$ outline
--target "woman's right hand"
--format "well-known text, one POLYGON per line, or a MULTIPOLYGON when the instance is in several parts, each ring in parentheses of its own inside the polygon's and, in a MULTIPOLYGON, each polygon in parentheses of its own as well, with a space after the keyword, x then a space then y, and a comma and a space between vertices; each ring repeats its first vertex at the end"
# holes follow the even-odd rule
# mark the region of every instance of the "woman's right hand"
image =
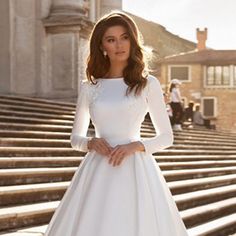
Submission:
POLYGON ((103 138, 99 138, 93 137, 92 139, 88 141, 88 149, 91 150, 93 149, 94 150, 99 153, 99 154, 104 155, 108 157, 109 155, 113 149, 107 141, 103 138))

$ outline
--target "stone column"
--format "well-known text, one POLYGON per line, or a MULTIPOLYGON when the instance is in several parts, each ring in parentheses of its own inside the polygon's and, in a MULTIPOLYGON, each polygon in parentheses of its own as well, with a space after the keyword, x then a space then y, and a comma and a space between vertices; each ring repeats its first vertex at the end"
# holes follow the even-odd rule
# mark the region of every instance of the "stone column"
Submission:
POLYGON ((84 70, 84 60, 83 56, 85 55, 82 49, 86 43, 80 38, 82 37, 86 40, 93 24, 89 19, 89 1, 79 0, 52 0, 51 10, 49 16, 43 20, 46 29, 47 39, 46 43, 47 47, 47 77, 43 81, 43 96, 46 97, 60 98, 68 100, 76 99, 80 82, 85 76, 81 70, 84 70))
POLYGON ((82 15, 86 15, 86 1, 82 0, 53 0, 52 4, 52 8, 51 15, 76 15, 80 14, 82 15))
POLYGON ((90 0, 89 3, 89 19, 93 22, 97 21, 96 20, 96 16, 97 18, 96 14, 97 16, 96 11, 96 6, 97 8, 96 0, 90 0))
POLYGON ((8 93, 14 94, 18 94, 27 95, 31 96, 35 94, 37 89, 35 75, 35 57, 36 49, 35 36, 36 12, 35 5, 35 1, 30 1, 24 0, 22 1, 9 1, 9 25, 6 27, 9 27, 9 44, 10 59, 9 63, 10 69, 10 88, 8 93))
POLYGON ((10 53, 11 41, 11 34, 10 29, 11 31, 10 23, 11 25, 10 16, 10 5, 9 1, 5 0, 1 0, 3 1, 0 1, 0 36, 1 34, 0 41, 0 46, 1 44, 0 51, 0 93, 8 93, 10 92, 11 80, 11 57, 10 53))

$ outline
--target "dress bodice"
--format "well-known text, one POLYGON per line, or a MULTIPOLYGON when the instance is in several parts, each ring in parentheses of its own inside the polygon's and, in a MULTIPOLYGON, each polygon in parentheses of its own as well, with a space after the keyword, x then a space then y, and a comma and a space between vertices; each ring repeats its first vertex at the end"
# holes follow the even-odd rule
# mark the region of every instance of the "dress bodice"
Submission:
POLYGON ((95 128, 95 136, 105 138, 112 146, 129 142, 139 140, 144 144, 146 153, 151 154, 158 150, 163 149, 173 141, 173 135, 165 104, 162 90, 158 79, 153 76, 147 76, 147 84, 139 96, 135 96, 134 91, 126 97, 125 93, 128 87, 123 78, 116 78, 110 79, 100 78, 96 80, 97 84, 90 84, 89 80, 82 83, 77 102, 76 112, 71 137, 71 143, 73 148, 83 151, 88 151, 87 146, 87 142, 91 137, 86 136, 90 118, 95 128), (140 128, 147 112, 149 113, 157 135, 154 137, 143 139, 140 136, 140 128))
POLYGON ((97 83, 91 91, 90 97, 89 110, 90 116, 93 124, 95 128, 96 137, 102 137, 106 139, 111 142, 124 142, 138 140, 140 139, 140 131, 141 125, 147 112, 147 102, 145 98, 144 94, 147 90, 143 90, 141 96, 136 97, 133 92, 127 96, 125 94, 128 87, 122 78, 117 79, 97 79, 97 83))

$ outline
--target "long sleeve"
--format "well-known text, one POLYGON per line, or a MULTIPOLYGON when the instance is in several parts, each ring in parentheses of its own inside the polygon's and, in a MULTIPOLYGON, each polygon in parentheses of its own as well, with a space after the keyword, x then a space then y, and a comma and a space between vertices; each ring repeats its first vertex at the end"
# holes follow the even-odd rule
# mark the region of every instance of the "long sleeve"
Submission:
POLYGON ((88 82, 82 82, 77 100, 76 109, 72 131, 70 138, 72 148, 79 151, 87 152, 89 151, 87 146, 88 142, 92 137, 87 137, 87 132, 90 120, 89 107, 89 86, 88 82))
POLYGON ((162 89, 159 80, 157 79, 153 76, 149 76, 148 79, 148 86, 147 95, 148 105, 148 109, 151 119, 152 122, 155 129, 156 133, 155 137, 148 138, 144 139, 140 139, 143 144, 145 148, 145 152, 148 154, 152 154, 158 151, 166 148, 173 145, 174 137, 173 138, 173 133, 168 115, 166 110, 166 106, 164 100, 162 89))

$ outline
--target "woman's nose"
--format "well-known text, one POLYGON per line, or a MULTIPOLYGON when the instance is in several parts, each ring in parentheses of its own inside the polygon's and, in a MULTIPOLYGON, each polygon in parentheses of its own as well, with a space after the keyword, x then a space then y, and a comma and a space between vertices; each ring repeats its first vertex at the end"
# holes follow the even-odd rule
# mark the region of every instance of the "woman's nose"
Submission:
POLYGON ((122 45, 122 40, 117 40, 116 45, 118 47, 122 45))

